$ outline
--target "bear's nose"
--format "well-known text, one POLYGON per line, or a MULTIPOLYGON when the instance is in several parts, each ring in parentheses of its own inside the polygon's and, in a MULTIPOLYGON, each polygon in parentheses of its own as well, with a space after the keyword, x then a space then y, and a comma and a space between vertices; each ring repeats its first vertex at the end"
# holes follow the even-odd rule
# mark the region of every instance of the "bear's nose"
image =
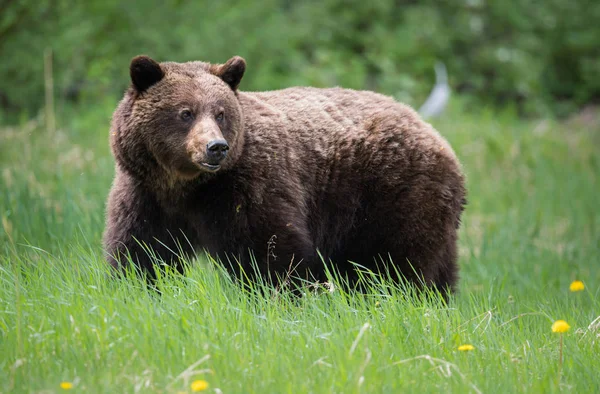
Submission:
POLYGON ((224 159, 229 149, 227 142, 223 139, 218 139, 210 141, 207 145, 207 155, 210 161, 216 161, 218 162, 224 159))
POLYGON ((229 147, 227 143, 224 139, 218 139, 210 141, 207 145, 207 149, 210 151, 226 151, 230 148, 229 147))

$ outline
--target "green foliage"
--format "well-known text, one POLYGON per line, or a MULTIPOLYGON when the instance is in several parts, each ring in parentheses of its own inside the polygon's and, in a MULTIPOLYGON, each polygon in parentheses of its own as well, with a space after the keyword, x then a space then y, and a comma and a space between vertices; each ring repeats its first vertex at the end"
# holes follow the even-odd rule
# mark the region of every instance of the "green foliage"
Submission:
POLYGON ((124 3, 115 0, 80 2, 66 0, 18 1, 5 0, 0 6, 0 71, 3 76, 0 86, 0 108, 13 113, 25 110, 34 113, 43 105, 43 53, 52 49, 56 91, 61 103, 77 99, 94 104, 100 96, 121 94, 128 83, 128 63, 133 56, 144 53, 161 60, 223 62, 236 53, 246 58, 250 67, 242 88, 248 90, 276 89, 292 85, 341 86, 384 92, 416 106, 423 101, 433 83, 433 65, 439 59, 447 64, 451 83, 456 90, 471 94, 477 101, 516 107, 521 114, 548 112, 564 115, 600 96, 600 4, 592 0, 549 0, 542 3, 525 0, 490 1, 472 0, 441 1, 381 0, 371 2, 334 0, 297 2, 282 0, 229 2, 171 0, 124 3))

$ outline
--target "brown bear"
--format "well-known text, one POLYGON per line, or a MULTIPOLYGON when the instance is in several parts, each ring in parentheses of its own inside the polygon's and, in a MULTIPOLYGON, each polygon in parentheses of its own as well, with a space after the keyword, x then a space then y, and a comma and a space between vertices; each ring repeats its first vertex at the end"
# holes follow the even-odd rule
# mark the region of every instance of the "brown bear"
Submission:
POLYGON ((203 250, 222 261, 232 274, 256 274, 266 279, 293 277, 325 281, 325 263, 330 264, 351 284, 357 280, 356 264, 378 273, 385 269, 392 277, 452 290, 457 282, 457 232, 465 202, 465 186, 461 167, 449 143, 411 108, 378 93, 337 88, 298 87, 266 92, 243 92, 237 89, 247 66, 243 58, 234 56, 224 64, 157 62, 146 56, 137 56, 130 64, 131 85, 113 114, 110 141, 116 164, 116 175, 108 200, 104 246, 108 259, 115 268, 127 267, 129 261, 152 278, 156 260, 180 269, 183 260, 203 250))

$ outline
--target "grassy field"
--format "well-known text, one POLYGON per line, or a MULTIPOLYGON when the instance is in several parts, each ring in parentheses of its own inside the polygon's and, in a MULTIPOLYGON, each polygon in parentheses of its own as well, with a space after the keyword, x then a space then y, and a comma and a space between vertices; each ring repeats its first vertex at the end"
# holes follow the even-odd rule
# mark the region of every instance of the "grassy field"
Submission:
POLYGON ((109 100, 89 112, 63 111, 58 115, 59 128, 52 136, 35 120, 0 129, 0 392, 48 393, 64 391, 60 382, 72 383, 72 392, 139 393, 189 393, 194 380, 208 381, 208 392, 237 393, 482 392, 509 393, 553 392, 600 393, 600 211, 598 207, 600 187, 600 119, 576 119, 566 122, 518 120, 509 114, 467 110, 455 102, 448 115, 434 124, 454 145, 468 176, 469 202, 460 236, 461 281, 458 294, 446 305, 436 297, 418 297, 405 290, 379 283, 367 295, 345 294, 339 291, 312 293, 295 301, 285 294, 242 293, 212 262, 198 261, 184 276, 168 277, 158 283, 164 292, 159 298, 135 280, 108 280, 100 245, 104 216, 104 202, 113 176, 113 162, 108 149, 108 123, 115 101, 109 100), (559 367, 560 335, 552 332, 551 324, 562 318, 572 327, 564 336, 564 364, 559 367), (577 278, 585 283, 584 291, 569 292, 569 284, 577 278), (457 349, 466 343, 475 347, 470 352, 457 349))

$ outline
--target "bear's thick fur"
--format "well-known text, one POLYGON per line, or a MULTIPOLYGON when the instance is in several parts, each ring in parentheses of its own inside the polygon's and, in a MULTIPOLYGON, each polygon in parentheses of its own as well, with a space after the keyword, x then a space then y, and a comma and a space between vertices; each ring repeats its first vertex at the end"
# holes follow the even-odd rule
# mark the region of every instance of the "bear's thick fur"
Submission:
POLYGON ((453 289, 457 280, 457 231, 465 202, 464 178, 458 160, 446 140, 410 108, 378 93, 337 88, 325 89, 299 87, 267 92, 242 92, 237 89, 246 67, 244 59, 235 56, 224 64, 156 62, 145 56, 134 57, 130 66, 132 84, 114 113, 110 141, 116 164, 116 175, 108 200, 104 246, 110 263, 117 268, 126 267, 128 253, 138 268, 153 276, 152 255, 178 268, 181 259, 205 250, 222 261, 236 275, 241 267, 248 275, 257 272, 268 278, 291 276, 324 281, 324 260, 333 262, 338 270, 352 281, 357 278, 352 261, 377 272, 393 261, 392 277, 396 271, 412 281, 422 278, 428 285, 453 289), (251 267, 251 253, 256 259, 257 267, 251 267), (213 142, 221 141, 211 152, 213 142))

